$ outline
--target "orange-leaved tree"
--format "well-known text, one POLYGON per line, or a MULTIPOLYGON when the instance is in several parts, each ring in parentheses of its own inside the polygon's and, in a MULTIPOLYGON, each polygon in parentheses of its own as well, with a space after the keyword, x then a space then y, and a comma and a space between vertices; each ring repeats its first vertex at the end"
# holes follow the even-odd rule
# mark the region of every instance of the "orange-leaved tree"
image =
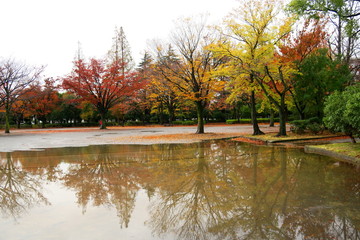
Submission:
POLYGON ((321 20, 317 19, 305 19, 301 27, 298 31, 294 31, 290 34, 287 35, 279 49, 282 56, 284 60, 293 61, 298 64, 302 62, 305 58, 319 49, 329 47, 329 34, 326 30, 326 21, 321 20))
POLYGON ((123 101, 128 97, 136 93, 136 91, 141 87, 141 83, 138 79, 137 75, 133 72, 122 72, 123 68, 122 63, 115 61, 107 65, 106 65, 104 60, 91 59, 88 63, 81 59, 76 61, 75 62, 74 67, 71 74, 64 78, 62 85, 64 89, 74 93, 83 100, 90 102, 96 108, 100 115, 102 123, 100 127, 102 129, 106 129, 106 115, 110 108, 123 101))

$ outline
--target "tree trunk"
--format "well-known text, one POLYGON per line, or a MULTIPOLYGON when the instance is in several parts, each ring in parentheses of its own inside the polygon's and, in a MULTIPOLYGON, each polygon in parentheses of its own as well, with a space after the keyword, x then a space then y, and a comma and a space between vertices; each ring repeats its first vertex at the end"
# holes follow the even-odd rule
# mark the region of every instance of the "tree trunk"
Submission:
POLYGON ((105 118, 106 120, 105 115, 107 114, 103 113, 100 113, 101 118, 100 123, 100 129, 106 129, 106 123, 105 118))
POLYGON ((285 105, 285 97, 283 96, 281 96, 281 101, 279 109, 279 113, 280 123, 279 134, 278 132, 277 136, 285 136, 287 135, 286 131, 286 127, 287 113, 285 105))
POLYGON ((356 140, 352 133, 350 133, 349 136, 351 140, 352 143, 356 143, 356 140))
POLYGON ((10 122, 9 124, 10 110, 8 102, 6 105, 5 114, 5 133, 10 133, 10 122))
POLYGON ((172 124, 173 120, 174 122, 175 116, 175 109, 170 103, 168 107, 169 115, 169 124, 172 124))
POLYGON ((204 109, 202 101, 196 101, 195 104, 196 104, 197 114, 198 121, 196 134, 203 134, 204 132, 204 109))
POLYGON ((271 107, 270 109, 270 122, 269 127, 274 127, 274 111, 271 107))
POLYGON ((160 123, 162 126, 165 122, 164 117, 164 107, 162 101, 160 104, 160 113, 159 111, 160 119, 160 123))
POLYGON ((46 118, 41 118, 41 123, 42 121, 41 126, 41 128, 45 128, 46 120, 46 118))
POLYGON ((279 134, 278 132, 277 136, 285 136, 287 135, 286 130, 286 112, 283 111, 285 110, 279 109, 279 113, 280 123, 279 134))
POLYGON ((21 122, 20 117, 18 117, 16 122, 17 124, 17 128, 20 129, 21 127, 21 122))
POLYGON ((251 109, 251 119, 253 127, 253 135, 264 135, 264 134, 260 129, 258 125, 257 116, 256 106, 255 93, 253 90, 251 93, 250 103, 251 109))
POLYGON ((122 117, 122 125, 124 128, 125 124, 125 114, 123 114, 122 117))

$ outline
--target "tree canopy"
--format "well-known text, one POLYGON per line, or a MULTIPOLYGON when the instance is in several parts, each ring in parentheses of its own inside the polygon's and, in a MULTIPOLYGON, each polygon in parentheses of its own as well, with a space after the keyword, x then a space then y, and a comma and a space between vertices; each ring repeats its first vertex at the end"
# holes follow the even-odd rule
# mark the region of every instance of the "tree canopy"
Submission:
POLYGON ((123 101, 129 96, 131 96, 140 86, 137 76, 133 73, 127 73, 123 76, 121 65, 117 61, 107 66, 103 60, 91 59, 89 63, 87 63, 82 60, 76 61, 74 67, 73 72, 68 76, 63 79, 63 88, 77 95, 83 100, 85 100, 93 104, 100 114, 102 123, 102 128, 106 128, 105 124, 106 120, 105 118, 110 108, 123 101))
POLYGON ((345 91, 342 92, 338 91, 331 95, 326 98, 324 112, 325 113, 324 122, 328 128, 333 130, 337 132, 342 132, 348 134, 351 138, 354 143, 356 142, 355 137, 360 135, 360 84, 358 84, 353 86, 347 87, 345 91))

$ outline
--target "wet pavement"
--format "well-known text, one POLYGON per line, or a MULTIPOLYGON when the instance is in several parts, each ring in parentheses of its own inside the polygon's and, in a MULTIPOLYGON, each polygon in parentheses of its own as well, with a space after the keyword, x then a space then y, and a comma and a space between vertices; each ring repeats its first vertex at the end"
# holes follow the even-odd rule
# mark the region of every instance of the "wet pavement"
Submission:
MULTIPOLYGON (((26 150, 61 147, 71 147, 108 144, 139 144, 174 143, 179 143, 199 141, 206 139, 206 135, 200 139, 190 136, 196 132, 196 126, 170 127, 157 126, 155 127, 111 127, 106 130, 100 130, 97 128, 72 128, 50 129, 27 129, 11 130, 11 134, 0 133, 0 152, 9 152, 19 150, 26 150), (163 139, 167 135, 176 135, 183 134, 180 138, 175 137, 163 139), (151 137, 153 138, 144 141, 143 137, 151 137)), ((222 134, 226 137, 237 136, 244 134, 252 134, 252 125, 209 125, 204 127, 206 133, 222 134)), ((278 127, 270 127, 267 125, 261 125, 262 132, 278 132, 278 127)), ((209 139, 214 136, 209 135, 209 139)))

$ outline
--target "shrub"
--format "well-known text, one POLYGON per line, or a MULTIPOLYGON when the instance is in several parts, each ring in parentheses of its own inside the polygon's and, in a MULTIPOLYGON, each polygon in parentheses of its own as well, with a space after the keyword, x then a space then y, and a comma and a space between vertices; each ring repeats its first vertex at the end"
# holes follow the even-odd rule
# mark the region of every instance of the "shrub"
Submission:
POLYGON ((354 136, 360 136, 360 84, 358 84, 353 86, 347 87, 344 92, 336 92, 328 97, 325 102, 324 115, 325 115, 324 120, 325 125, 331 130, 338 132, 342 132, 350 136, 353 142, 356 142, 354 136))
POLYGON ((240 122, 236 119, 228 119, 227 121, 226 119, 226 124, 233 124, 238 123, 240 122))
POLYGON ((320 118, 314 117, 312 118, 311 118, 303 120, 295 120, 290 122, 291 127, 290 128, 291 131, 297 134, 302 134, 306 132, 307 131, 309 131, 315 134, 316 134, 323 131, 324 129, 324 127, 319 119, 320 118))
POLYGON ((307 124, 307 120, 295 120, 290 122, 290 131, 295 133, 298 134, 303 134, 305 132, 307 124))
POLYGON ((140 121, 127 121, 125 124, 125 126, 140 126, 144 125, 144 123, 140 121))
POLYGON ((314 134, 322 133, 324 129, 324 126, 321 124, 316 122, 312 122, 314 123, 311 123, 307 125, 307 129, 309 130, 314 134))

